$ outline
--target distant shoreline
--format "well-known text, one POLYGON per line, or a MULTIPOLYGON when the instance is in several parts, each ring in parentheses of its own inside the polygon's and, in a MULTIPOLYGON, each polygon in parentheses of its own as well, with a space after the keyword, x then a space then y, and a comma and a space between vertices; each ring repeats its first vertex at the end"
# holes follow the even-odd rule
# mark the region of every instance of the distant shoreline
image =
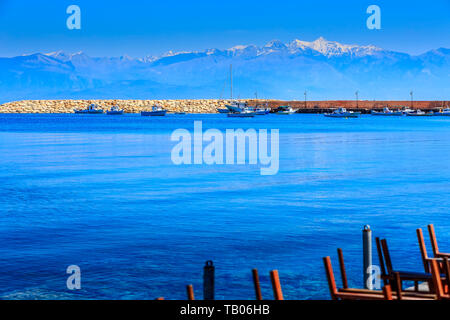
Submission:
MULTIPOLYGON (((195 99, 173 100, 118 100, 26 100, 10 102, 0 105, 0 113, 9 113, 13 114, 30 113, 73 113, 75 109, 85 109, 89 104, 93 103, 97 104, 105 110, 117 105, 127 113, 139 113, 142 111, 148 110, 154 105, 159 105, 171 112, 180 112, 204 114, 213 113, 217 113, 217 108, 223 108, 228 101, 216 99, 195 99)), ((341 106, 351 110, 358 110, 364 113, 374 110, 380 110, 386 106, 392 109, 396 109, 402 107, 407 107, 415 109, 428 110, 433 110, 450 106, 450 101, 412 101, 373 101, 338 100, 320 101, 293 101, 271 100, 246 100, 242 99, 238 101, 247 101, 251 105, 268 103, 270 108, 274 109, 282 105, 289 105, 303 113, 320 113, 341 106)))

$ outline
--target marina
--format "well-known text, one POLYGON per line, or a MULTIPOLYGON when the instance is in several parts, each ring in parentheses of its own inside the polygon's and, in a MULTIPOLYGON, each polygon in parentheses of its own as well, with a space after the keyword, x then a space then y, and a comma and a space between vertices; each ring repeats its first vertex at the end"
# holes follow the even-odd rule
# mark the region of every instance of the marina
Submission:
MULTIPOLYGON (((237 101, 232 101, 228 104, 225 104, 225 109, 217 108, 216 112, 220 114, 227 114, 228 117, 235 118, 251 118, 255 116, 267 115, 271 113, 282 115, 289 115, 297 113, 316 113, 322 114, 326 117, 335 118, 358 118, 363 114, 369 114, 373 116, 402 116, 419 117, 442 116, 450 116, 450 108, 424 111, 418 109, 411 109, 407 107, 398 106, 398 110, 394 111, 390 110, 389 107, 384 107, 382 111, 372 110, 356 110, 348 110, 342 107, 336 107, 325 110, 314 110, 314 112, 310 112, 306 109, 299 109, 295 110, 290 106, 281 106, 271 109, 266 102, 266 106, 249 106, 249 102, 237 101)), ((75 109, 74 114, 104 114, 103 109, 95 104, 91 104, 85 109, 75 109)), ((141 116, 165 116, 169 111, 160 106, 153 106, 151 111, 140 111, 141 116)), ((124 110, 115 105, 110 108, 106 113, 108 115, 124 115, 124 110)), ((186 115, 187 113, 183 111, 173 111, 172 114, 177 115, 186 115)))
POLYGON ((308 101, 307 103, 299 101, 292 101, 243 99, 230 101, 231 100, 213 99, 191 99, 169 100, 124 100, 114 99, 112 100, 26 100, 6 102, 0 105, 0 113, 23 114, 35 113, 58 114, 62 114, 73 113, 79 110, 86 110, 89 105, 93 104, 97 105, 99 109, 107 110, 114 106, 118 106, 124 110, 124 114, 133 113, 140 113, 143 111, 149 111, 150 106, 160 106, 170 113, 184 112, 190 114, 204 114, 227 113, 230 111, 225 105, 242 104, 254 109, 264 109, 269 111, 269 113, 274 113, 281 106, 290 106, 294 109, 296 113, 307 114, 316 114, 331 113, 339 107, 343 107, 350 111, 359 112, 363 115, 375 112, 382 112, 385 107, 395 111, 401 110, 404 114, 418 109, 428 112, 432 111, 434 115, 438 115, 442 116, 450 114, 450 101, 415 101, 413 109, 407 101, 359 101, 358 108, 354 101, 308 101))

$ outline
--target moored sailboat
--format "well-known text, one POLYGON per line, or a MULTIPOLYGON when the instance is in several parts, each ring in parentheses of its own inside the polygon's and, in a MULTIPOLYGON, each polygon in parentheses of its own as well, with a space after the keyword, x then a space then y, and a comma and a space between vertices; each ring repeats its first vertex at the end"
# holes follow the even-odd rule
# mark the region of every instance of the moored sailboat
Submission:
MULTIPOLYGON (((244 118, 253 117, 255 116, 255 112, 249 107, 247 102, 243 102, 235 101, 233 99, 233 82, 232 65, 230 65, 230 98, 231 103, 225 105, 228 111, 227 116, 230 117, 237 117, 244 118)), ((220 113, 224 113, 226 112, 222 112, 220 113)))

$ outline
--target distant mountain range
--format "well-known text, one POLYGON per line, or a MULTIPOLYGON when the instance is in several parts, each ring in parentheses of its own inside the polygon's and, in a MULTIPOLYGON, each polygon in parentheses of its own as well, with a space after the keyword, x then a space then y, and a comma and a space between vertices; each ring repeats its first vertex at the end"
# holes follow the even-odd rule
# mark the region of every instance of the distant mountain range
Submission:
POLYGON ((91 57, 81 52, 70 54, 64 52, 40 53, 0 59, 0 102, 27 99, 108 99, 112 98, 137 99, 229 98, 229 68, 233 64, 235 97, 254 98, 256 91, 260 98, 282 99, 286 100, 303 99, 305 89, 312 100, 353 99, 355 91, 359 90, 361 99, 374 100, 408 100, 410 91, 414 90, 416 99, 429 100, 450 100, 450 49, 441 48, 416 56, 386 50, 373 46, 346 45, 320 38, 312 42, 297 40, 287 43, 275 40, 262 47, 252 45, 238 46, 224 50, 214 49, 198 52, 170 52, 160 56, 148 56, 143 58, 119 57, 91 57))

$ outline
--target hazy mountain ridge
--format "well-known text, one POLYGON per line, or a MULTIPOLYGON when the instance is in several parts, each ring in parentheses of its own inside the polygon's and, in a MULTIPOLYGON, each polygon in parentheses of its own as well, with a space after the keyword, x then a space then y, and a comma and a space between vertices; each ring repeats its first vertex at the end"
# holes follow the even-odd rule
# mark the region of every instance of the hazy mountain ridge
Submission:
POLYGON ((0 58, 0 100, 76 98, 134 98, 138 99, 149 98, 217 98, 229 96, 229 67, 233 64, 236 96, 253 97, 257 90, 260 97, 287 99, 301 99, 306 89, 312 99, 351 99, 355 91, 359 90, 362 99, 405 99, 411 90, 415 90, 417 99, 432 100, 448 99, 450 83, 450 49, 440 48, 415 56, 386 50, 373 46, 346 45, 320 38, 311 42, 296 40, 289 43, 274 40, 261 47, 250 45, 242 45, 223 50, 211 49, 199 52, 169 52, 163 55, 134 58, 126 56, 118 57, 91 57, 81 52, 70 54, 61 51, 44 54, 40 53, 10 58, 0 58))

